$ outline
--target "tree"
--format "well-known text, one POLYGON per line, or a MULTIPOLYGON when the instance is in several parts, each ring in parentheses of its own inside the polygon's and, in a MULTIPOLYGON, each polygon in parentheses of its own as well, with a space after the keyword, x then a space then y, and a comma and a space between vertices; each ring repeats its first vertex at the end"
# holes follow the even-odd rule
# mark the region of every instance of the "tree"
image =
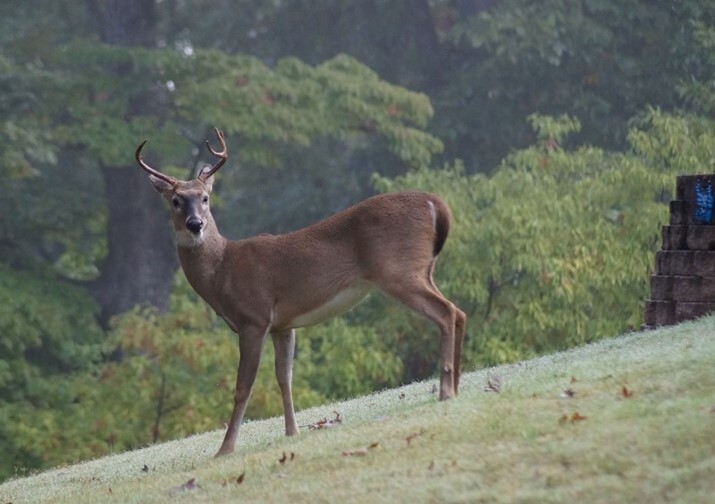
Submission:
POLYGON ((711 2, 692 0, 657 5, 639 0, 562 1, 554 0, 538 3, 521 0, 495 2, 489 9, 472 16, 457 16, 443 36, 455 57, 448 71, 452 78, 446 86, 429 92, 438 111, 433 131, 446 141, 446 152, 464 160, 468 171, 490 171, 511 147, 529 145, 535 138, 522 119, 532 113, 559 115, 566 113, 579 117, 583 129, 570 140, 618 150, 626 147, 630 120, 648 105, 673 110, 680 104, 675 89, 679 80, 699 73, 692 57, 692 22, 699 21, 712 25, 715 15, 711 2))
MULTIPOLYGON (((126 311, 138 304, 148 304, 164 309, 172 286, 173 276, 179 264, 173 251, 171 232, 162 213, 162 206, 140 172, 131 169, 130 156, 122 156, 126 159, 107 163, 102 157, 98 159, 101 169, 107 206, 107 254, 101 266, 101 274, 92 283, 90 290, 101 306, 100 320, 105 324, 112 315, 126 311)), ((156 46, 158 16, 156 3, 139 0, 124 1, 116 0, 104 1, 90 0, 87 5, 102 44, 124 48, 139 47, 149 48, 156 46)), ((121 119, 130 123, 160 106, 161 96, 150 89, 138 89, 134 88, 134 93, 118 98, 125 101, 121 119)), ((107 73, 102 82, 107 85, 109 79, 122 83, 130 68, 120 62, 108 62, 103 68, 107 73)), ((90 97, 88 101, 116 100, 109 88, 90 97)), ((93 86, 87 81, 86 89, 91 92, 93 86)), ((81 143, 86 140, 80 136, 75 140, 81 143)), ((100 121, 97 128, 105 127, 100 121)), ((88 117, 77 117, 79 121, 88 117)))

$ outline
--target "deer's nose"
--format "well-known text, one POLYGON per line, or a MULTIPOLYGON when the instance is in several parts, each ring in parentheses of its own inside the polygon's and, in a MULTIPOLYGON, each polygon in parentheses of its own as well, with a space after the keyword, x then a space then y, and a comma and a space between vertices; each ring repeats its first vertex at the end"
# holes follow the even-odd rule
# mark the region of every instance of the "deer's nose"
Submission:
POLYGON ((203 221, 195 217, 191 217, 193 218, 189 218, 186 222, 186 226, 189 231, 195 234, 198 234, 201 230, 203 226, 203 221))

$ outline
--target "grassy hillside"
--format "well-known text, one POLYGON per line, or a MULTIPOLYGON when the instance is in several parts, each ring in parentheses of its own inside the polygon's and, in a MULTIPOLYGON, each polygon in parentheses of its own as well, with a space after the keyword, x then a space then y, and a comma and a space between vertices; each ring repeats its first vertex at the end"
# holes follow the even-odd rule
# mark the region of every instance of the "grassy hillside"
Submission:
POLYGON ((299 424, 307 426, 339 413, 342 422, 321 430, 304 428, 299 436, 289 439, 282 436, 282 418, 244 424, 237 453, 217 461, 211 457, 221 442, 222 432, 213 432, 18 479, 0 485, 0 503, 159 502, 391 502, 710 502, 715 492, 715 317, 666 329, 632 334, 542 358, 465 375, 459 398, 439 404, 429 381, 299 413, 299 424))

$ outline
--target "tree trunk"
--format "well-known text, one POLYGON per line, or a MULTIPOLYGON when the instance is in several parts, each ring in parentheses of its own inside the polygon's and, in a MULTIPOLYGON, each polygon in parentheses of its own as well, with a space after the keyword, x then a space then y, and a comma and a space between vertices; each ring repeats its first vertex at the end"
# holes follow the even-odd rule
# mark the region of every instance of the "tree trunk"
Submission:
MULTIPOLYGON (((102 266, 100 276, 92 285, 90 290, 101 307, 100 321, 105 327, 111 316, 128 310, 137 305, 151 305, 165 310, 178 264, 167 214, 161 199, 146 179, 146 175, 135 165, 102 167, 108 213, 107 230, 108 254, 102 266)), ((158 17, 155 0, 88 0, 87 7, 102 43, 126 47, 136 46, 155 47, 158 17)), ((128 120, 146 110, 152 110, 152 94, 146 93, 133 100, 127 115, 128 120)), ((119 78, 126 69, 115 68, 119 78)))
POLYGON ((161 310, 165 310, 178 263, 171 233, 167 210, 162 203, 162 199, 151 186, 144 173, 137 166, 102 168, 108 211, 107 235, 108 245, 108 255, 102 267, 100 276, 92 286, 92 292, 101 307, 100 322, 105 326, 111 316, 128 310, 137 305, 151 305, 161 310))

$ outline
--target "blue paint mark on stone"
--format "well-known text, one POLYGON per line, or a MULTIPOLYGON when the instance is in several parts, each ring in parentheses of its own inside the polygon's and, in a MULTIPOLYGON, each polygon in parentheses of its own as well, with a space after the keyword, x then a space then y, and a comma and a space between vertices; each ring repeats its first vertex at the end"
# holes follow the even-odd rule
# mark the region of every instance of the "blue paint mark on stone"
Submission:
POLYGON ((713 212, 713 189, 710 181, 704 182, 700 180, 697 180, 695 186, 695 203, 696 205, 694 217, 695 222, 699 224, 709 224, 712 222, 713 212))

